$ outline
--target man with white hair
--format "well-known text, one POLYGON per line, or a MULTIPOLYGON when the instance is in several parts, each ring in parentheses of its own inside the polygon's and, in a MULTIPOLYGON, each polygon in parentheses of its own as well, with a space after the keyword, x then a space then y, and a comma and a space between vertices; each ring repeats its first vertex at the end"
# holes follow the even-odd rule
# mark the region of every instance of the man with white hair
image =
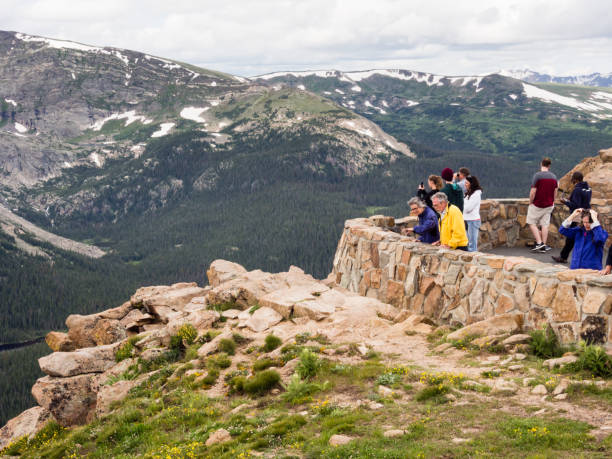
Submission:
POLYGON ((439 192, 432 196, 432 201, 434 208, 440 216, 440 241, 431 245, 439 245, 442 247, 467 251, 468 245, 468 240, 465 228, 465 224, 461 210, 453 204, 449 204, 448 199, 445 193, 439 192))

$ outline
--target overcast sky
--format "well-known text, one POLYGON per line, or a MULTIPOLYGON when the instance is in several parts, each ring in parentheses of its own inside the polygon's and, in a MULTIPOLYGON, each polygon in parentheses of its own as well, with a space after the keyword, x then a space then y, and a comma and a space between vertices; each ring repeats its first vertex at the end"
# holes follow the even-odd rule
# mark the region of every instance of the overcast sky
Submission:
POLYGON ((284 70, 338 69, 347 71, 380 68, 400 68, 449 75, 470 75, 488 73, 503 69, 525 68, 558 75, 612 72, 612 3, 608 0, 339 0, 172 0, 168 1, 94 0, 0 0, 0 29, 75 41, 88 44, 132 49, 238 75, 249 76, 284 70))

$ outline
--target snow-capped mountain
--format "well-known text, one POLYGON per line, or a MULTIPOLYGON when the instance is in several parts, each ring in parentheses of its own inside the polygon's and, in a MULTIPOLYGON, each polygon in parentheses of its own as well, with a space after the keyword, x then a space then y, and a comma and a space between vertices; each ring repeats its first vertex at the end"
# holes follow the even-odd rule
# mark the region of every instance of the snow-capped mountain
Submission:
POLYGON ((594 73, 586 75, 582 75, 556 76, 547 74, 543 74, 527 69, 516 69, 512 70, 503 70, 499 72, 500 75, 507 76, 531 83, 554 83, 585 86, 608 87, 612 87, 612 73, 594 73))

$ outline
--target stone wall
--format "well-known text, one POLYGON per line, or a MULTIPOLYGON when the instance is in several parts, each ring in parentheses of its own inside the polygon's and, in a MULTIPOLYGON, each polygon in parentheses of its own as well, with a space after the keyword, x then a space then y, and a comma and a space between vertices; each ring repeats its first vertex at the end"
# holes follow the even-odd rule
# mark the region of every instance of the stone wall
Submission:
MULTIPOLYGON (((482 200, 480 211, 482 224, 479 235, 479 249, 486 250, 499 246, 516 247, 524 246, 535 240, 526 222, 527 211, 529 203, 529 198, 523 199, 508 199, 482 200)), ((567 207, 560 203, 555 205, 551 218, 551 222, 547 244, 553 247, 562 247, 565 239, 558 233, 558 229, 562 222, 568 215, 567 207)))
POLYGON ((415 313, 424 314, 440 322, 465 325, 497 315, 513 313, 521 316, 525 330, 551 324, 563 342, 573 342, 583 339, 612 346, 612 275, 603 277, 593 270, 572 270, 520 257, 503 257, 477 252, 471 253, 443 249, 420 243, 377 226, 370 219, 356 219, 347 221, 335 255, 332 274, 337 284, 365 296, 375 298, 415 313))

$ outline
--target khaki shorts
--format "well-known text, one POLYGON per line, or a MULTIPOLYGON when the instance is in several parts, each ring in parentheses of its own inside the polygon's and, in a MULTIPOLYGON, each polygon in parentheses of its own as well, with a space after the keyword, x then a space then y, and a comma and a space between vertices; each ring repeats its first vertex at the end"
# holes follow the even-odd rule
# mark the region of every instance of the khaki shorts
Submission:
POLYGON ((550 223, 550 219, 552 212, 554 208, 554 205, 549 207, 543 208, 539 208, 532 204, 529 204, 526 220, 526 223, 529 224, 544 226, 548 226, 550 223))

